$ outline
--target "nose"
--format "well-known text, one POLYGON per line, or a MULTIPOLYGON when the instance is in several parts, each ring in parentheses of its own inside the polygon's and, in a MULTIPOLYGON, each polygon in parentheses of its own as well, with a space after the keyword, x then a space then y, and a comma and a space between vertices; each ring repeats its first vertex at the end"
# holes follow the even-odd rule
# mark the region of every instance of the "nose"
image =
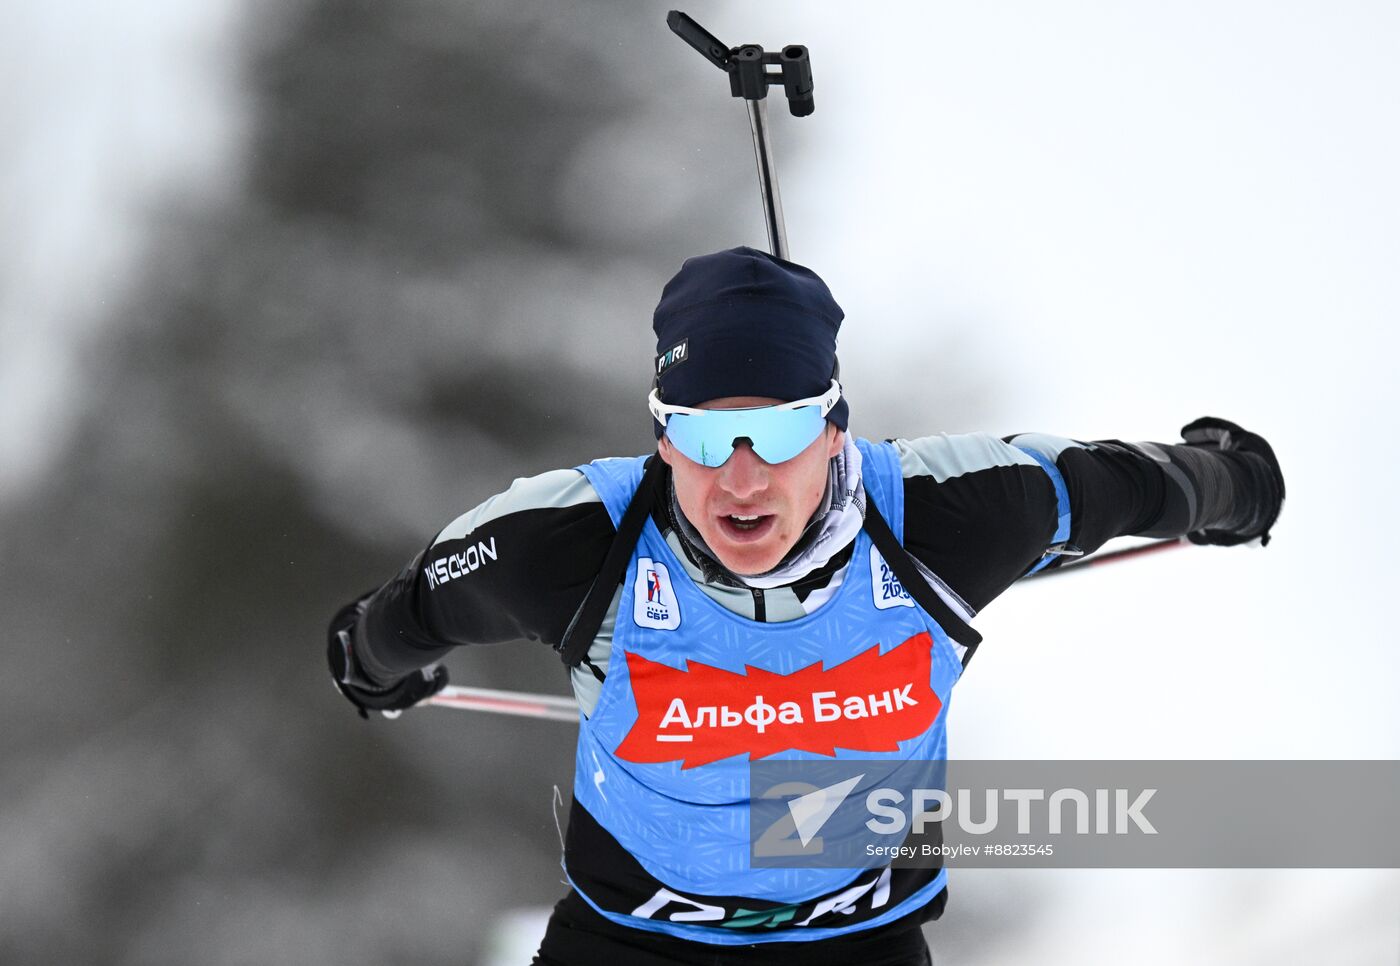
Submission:
POLYGON ((718 470, 717 484, 726 492, 738 500, 746 499, 766 489, 768 482, 769 465, 756 455, 751 444, 745 438, 736 443, 733 453, 718 470))

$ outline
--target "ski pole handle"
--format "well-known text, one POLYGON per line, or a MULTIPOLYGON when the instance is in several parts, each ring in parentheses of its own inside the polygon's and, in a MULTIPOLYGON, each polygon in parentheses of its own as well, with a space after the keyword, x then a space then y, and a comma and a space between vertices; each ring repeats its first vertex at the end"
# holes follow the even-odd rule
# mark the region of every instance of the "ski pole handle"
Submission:
POLYGON ((766 51, 759 45, 751 44, 730 48, 682 11, 671 10, 666 20, 671 30, 712 64, 726 72, 730 83, 731 95, 745 100, 754 147, 761 201, 770 250, 773 255, 786 260, 790 257, 769 124, 767 96, 769 86, 781 85, 787 98, 790 112, 797 117, 810 115, 814 109, 812 73, 808 49, 802 45, 788 45, 779 52, 766 51))
POLYGON ((688 15, 678 10, 668 11, 667 22, 669 28, 714 65, 725 71, 730 71, 730 54, 727 46, 688 15))

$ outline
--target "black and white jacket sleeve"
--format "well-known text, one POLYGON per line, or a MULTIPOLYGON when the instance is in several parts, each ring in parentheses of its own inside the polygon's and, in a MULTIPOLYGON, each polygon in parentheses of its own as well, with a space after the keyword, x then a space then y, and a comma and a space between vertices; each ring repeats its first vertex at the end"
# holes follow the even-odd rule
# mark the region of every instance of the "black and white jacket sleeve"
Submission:
POLYGON ((387 683, 437 660, 457 645, 498 643, 518 639, 542 641, 556 646, 596 575, 616 531, 604 506, 582 473, 568 468, 513 482, 512 486, 453 521, 394 578, 368 598, 351 633, 358 670, 372 683, 387 683))
POLYGON ((1062 559, 1046 552, 1063 544, 1090 553, 1117 536, 1172 537, 1207 529, 1230 530, 1259 515, 1259 502, 1265 498, 1233 457, 1192 446, 1107 440, 1088 442, 1030 432, 1000 439, 983 433, 893 441, 900 454, 905 486, 905 545, 916 558, 950 585, 975 611, 982 608, 1018 579, 1043 565, 1055 566, 1062 559))

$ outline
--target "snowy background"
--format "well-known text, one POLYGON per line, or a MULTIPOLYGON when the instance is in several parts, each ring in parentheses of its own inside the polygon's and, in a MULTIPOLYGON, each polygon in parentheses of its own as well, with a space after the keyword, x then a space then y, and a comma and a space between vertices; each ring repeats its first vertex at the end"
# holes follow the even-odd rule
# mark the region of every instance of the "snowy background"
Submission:
MULTIPOLYGON (((4 640, 0 695, 0 961, 7 963, 505 963, 503 917, 561 896, 551 794, 571 781, 570 727, 435 711, 364 724, 331 689, 322 668, 325 619, 346 598, 387 578, 445 522, 519 475, 646 447, 650 312, 662 284, 688 255, 763 239, 744 112, 716 72, 665 30, 663 4, 326 0, 93 3, 27 0, 9 10, 0 55, 0 602, 4 640)), ((1290 498, 1270 549, 1194 549, 1012 590, 978 621, 988 641, 959 690, 951 735, 956 755, 995 758, 1400 758, 1399 655, 1387 617, 1397 574, 1393 502, 1400 224, 1400 13, 1393 4, 1343 3, 735 4, 695 2, 684 8, 728 43, 807 44, 812 50, 818 112, 801 121, 774 111, 775 138, 793 257, 822 273, 847 311, 841 357, 856 430, 871 437, 979 430, 1170 441, 1196 415, 1224 415, 1268 436, 1286 466, 1290 498)), ((1349 871, 962 871, 955 874, 947 915, 927 929, 938 963, 1400 962, 1400 873, 1349 871)), ((516 644, 453 656, 456 681, 564 692, 558 660, 539 646, 516 644)))

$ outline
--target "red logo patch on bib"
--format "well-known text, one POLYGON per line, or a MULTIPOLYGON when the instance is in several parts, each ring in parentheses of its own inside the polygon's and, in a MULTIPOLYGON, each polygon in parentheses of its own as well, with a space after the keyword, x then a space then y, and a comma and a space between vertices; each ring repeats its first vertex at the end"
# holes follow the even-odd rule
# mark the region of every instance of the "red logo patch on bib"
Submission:
POLYGON ((943 705, 930 686, 932 639, 925 631, 881 655, 877 645, 828 670, 821 661, 785 676, 747 665, 741 674, 690 661, 683 671, 629 652, 626 657, 639 717, 615 753, 621 759, 642 764, 682 760, 687 769, 746 752, 753 760, 794 748, 833 757, 836 748, 872 752, 896 751, 900 741, 920 735, 932 725, 943 705))

